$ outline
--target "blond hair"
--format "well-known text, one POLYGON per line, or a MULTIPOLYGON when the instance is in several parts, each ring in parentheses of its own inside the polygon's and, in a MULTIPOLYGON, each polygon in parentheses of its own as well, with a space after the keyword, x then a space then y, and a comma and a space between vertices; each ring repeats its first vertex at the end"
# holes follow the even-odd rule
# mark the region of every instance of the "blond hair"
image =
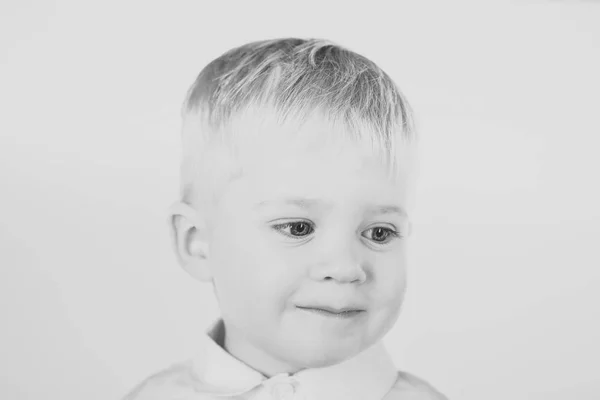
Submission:
MULTIPOLYGON (((232 49, 208 64, 201 72, 189 90, 183 108, 183 160, 181 168, 181 200, 191 204, 203 194, 211 194, 216 201, 215 188, 223 178, 224 159, 232 156, 236 138, 243 133, 233 128, 235 119, 249 110, 268 111, 274 114, 279 124, 301 123, 316 112, 323 113, 332 124, 341 124, 347 138, 368 143, 383 156, 391 172, 395 169, 398 145, 416 140, 409 105, 390 77, 371 60, 325 40, 288 38, 254 42, 232 49), (210 156, 211 149, 217 148, 232 150, 210 156), (205 189, 199 191, 199 184, 205 189)), ((231 170, 225 172, 230 176, 236 174, 231 170)))

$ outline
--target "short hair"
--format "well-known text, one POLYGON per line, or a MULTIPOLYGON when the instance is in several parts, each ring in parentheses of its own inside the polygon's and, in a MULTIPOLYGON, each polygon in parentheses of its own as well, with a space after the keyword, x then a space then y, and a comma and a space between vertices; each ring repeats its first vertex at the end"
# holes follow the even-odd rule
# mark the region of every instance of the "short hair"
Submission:
MULTIPOLYGON (((216 144, 232 147, 235 137, 232 133, 235 119, 251 110, 271 110, 280 124, 304 121, 316 112, 320 112, 333 124, 341 124, 348 139, 365 140, 384 157, 390 170, 394 170, 397 161, 395 151, 399 144, 413 142, 416 136, 408 103, 391 78, 373 62, 358 54, 326 40, 289 38, 252 42, 230 50, 208 64, 201 72, 189 90, 183 106, 183 158, 181 168, 181 197, 184 202, 193 203, 199 194, 198 186, 202 185, 204 193, 211 193, 219 171, 206 171, 214 167, 214 163, 209 161, 209 149, 216 144)), ((224 159, 222 152, 218 161, 224 159)))

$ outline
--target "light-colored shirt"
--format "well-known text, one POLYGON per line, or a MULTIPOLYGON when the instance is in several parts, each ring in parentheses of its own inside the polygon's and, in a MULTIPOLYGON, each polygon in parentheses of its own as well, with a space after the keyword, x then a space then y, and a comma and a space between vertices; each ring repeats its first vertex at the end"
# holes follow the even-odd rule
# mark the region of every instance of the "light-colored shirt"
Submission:
POLYGON ((250 400, 445 400, 448 399, 423 380, 404 372, 397 371, 389 355, 380 341, 356 356, 336 365, 320 368, 306 369, 293 374, 283 373, 268 378, 231 355, 223 348, 224 338, 224 322, 220 319, 214 323, 202 340, 200 351, 192 358, 151 376, 138 385, 124 400, 225 400, 229 399, 250 400))

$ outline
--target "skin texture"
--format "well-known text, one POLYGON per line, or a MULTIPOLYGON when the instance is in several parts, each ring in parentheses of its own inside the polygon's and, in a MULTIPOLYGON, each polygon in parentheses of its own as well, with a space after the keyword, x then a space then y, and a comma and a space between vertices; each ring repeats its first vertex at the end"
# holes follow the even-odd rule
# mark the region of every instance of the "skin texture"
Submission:
MULTIPOLYGON (((196 278, 213 284, 226 328, 225 348, 234 356, 267 376, 336 364, 356 355, 381 339, 390 329, 398 318, 406 286, 406 250, 410 224, 407 213, 411 167, 400 163, 400 175, 393 181, 388 178, 379 159, 355 144, 324 140, 308 142, 292 139, 282 127, 271 124, 261 124, 261 134, 239 144, 239 156, 244 172, 227 185, 211 215, 210 230, 200 210, 173 214, 174 241, 181 264, 196 278), (354 317, 343 319, 307 312, 297 306, 324 306, 340 309, 346 307, 363 310, 354 317), (394 206, 405 211, 381 213, 381 206, 394 206)), ((294 132, 300 137, 332 137, 332 127, 322 118, 313 118, 294 132)))

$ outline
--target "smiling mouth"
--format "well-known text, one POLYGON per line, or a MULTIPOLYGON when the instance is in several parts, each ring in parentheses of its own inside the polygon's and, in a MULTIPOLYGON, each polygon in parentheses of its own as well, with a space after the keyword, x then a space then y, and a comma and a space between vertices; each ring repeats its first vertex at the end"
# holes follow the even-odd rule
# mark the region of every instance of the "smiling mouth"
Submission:
POLYGON ((355 317, 365 312, 365 310, 353 309, 345 309, 339 310, 328 308, 306 307, 296 306, 300 309, 304 311, 314 313, 325 317, 342 318, 340 319, 351 318, 355 317))

